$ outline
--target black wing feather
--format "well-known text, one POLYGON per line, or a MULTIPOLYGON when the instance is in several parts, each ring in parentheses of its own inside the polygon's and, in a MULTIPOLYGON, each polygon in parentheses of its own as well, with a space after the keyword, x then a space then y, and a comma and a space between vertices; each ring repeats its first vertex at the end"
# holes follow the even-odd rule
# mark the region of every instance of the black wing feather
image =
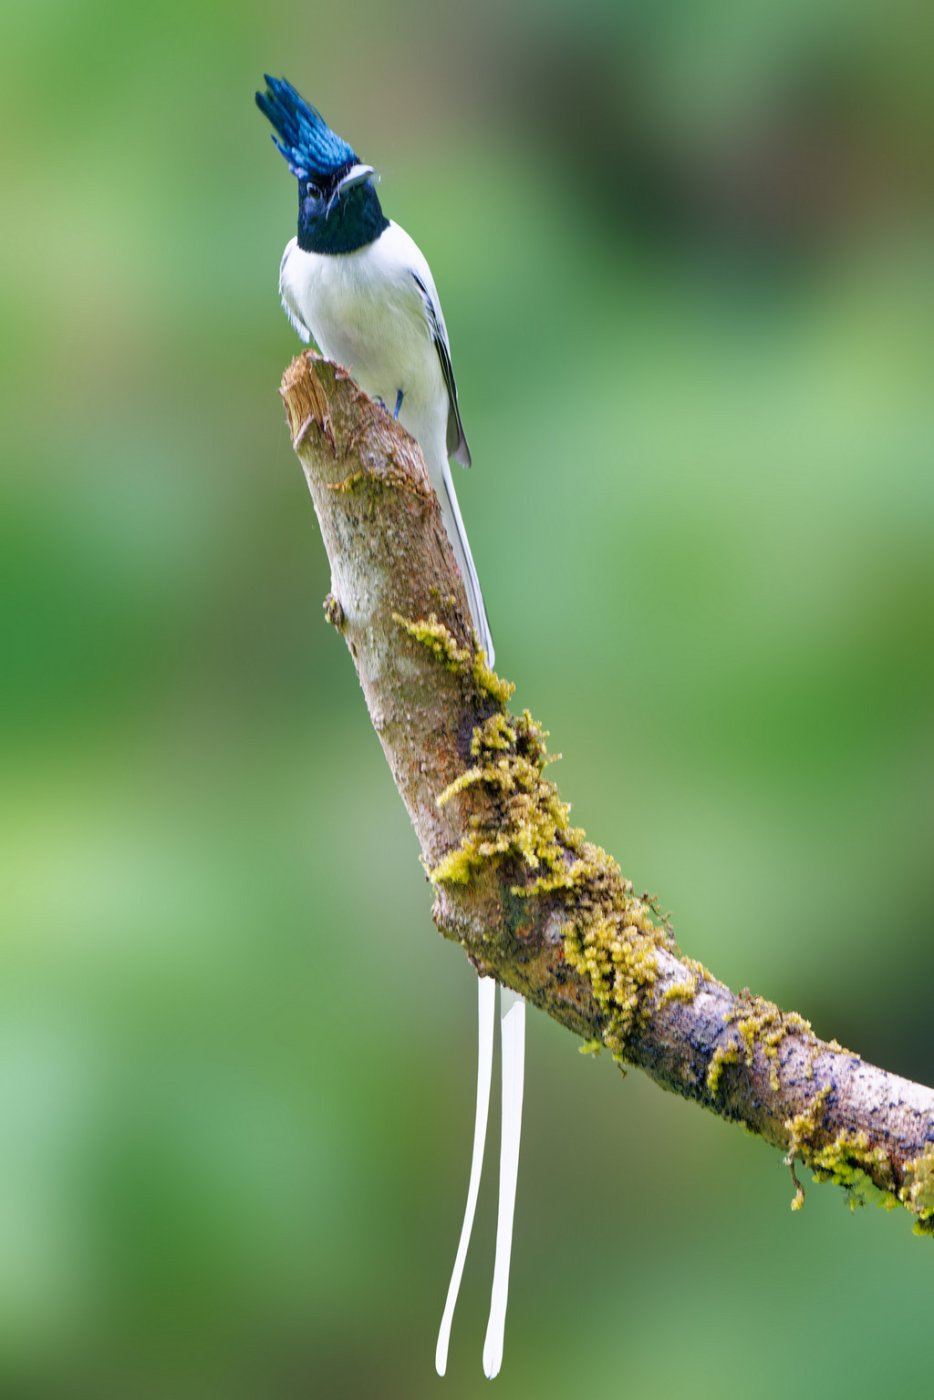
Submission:
POLYGON ((449 398, 449 411, 446 440, 447 451, 451 458, 467 468, 471 465, 471 456, 459 410, 457 391, 447 338, 443 323, 440 319, 431 295, 419 276, 413 272, 413 276, 422 296, 432 336, 439 358, 449 398))

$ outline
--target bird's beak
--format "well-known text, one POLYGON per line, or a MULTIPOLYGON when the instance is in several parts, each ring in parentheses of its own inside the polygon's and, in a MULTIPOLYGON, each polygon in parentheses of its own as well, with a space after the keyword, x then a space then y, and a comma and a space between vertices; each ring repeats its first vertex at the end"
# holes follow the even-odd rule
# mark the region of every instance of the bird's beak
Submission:
POLYGON ((338 186, 338 193, 342 195, 352 188, 363 183, 375 174, 374 168, 364 164, 355 164, 341 180, 338 186))

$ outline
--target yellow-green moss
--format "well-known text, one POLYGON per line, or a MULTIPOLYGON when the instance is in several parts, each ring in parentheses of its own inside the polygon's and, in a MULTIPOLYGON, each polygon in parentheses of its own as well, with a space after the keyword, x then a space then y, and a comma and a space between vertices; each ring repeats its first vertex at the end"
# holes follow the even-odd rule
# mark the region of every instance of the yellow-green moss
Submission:
POLYGON ((587 978, 603 1017, 603 1040, 616 1058, 621 1057, 644 1003, 644 993, 653 987, 657 978, 657 948, 670 943, 670 936, 651 922, 639 900, 622 897, 620 906, 595 915, 585 922, 568 925, 565 929, 565 957, 570 966, 587 978))
POLYGON ((411 621, 394 612, 393 619, 411 638, 424 646, 450 670, 455 671, 471 662, 472 654, 468 649, 459 647, 453 635, 445 625, 433 614, 426 620, 411 621))
POLYGON ((505 706, 509 701, 515 690, 515 684, 500 677, 487 664, 484 652, 481 650, 473 654, 472 673, 474 681, 480 690, 485 692, 500 705, 505 706))
POLYGON ((445 625, 432 613, 427 620, 410 621, 395 612, 392 619, 414 640, 425 646, 452 671, 462 670, 469 671, 477 688, 503 707, 507 704, 515 689, 514 684, 500 677, 488 666, 482 649, 474 650, 459 647, 453 635, 445 625))
POLYGON ((692 974, 688 981, 672 983, 664 992, 659 999, 658 1006, 662 1007, 672 1002, 679 1001, 687 1003, 693 1001, 696 996, 698 988, 698 981, 696 975, 692 974))
POLYGON ((339 601, 330 591, 326 597, 323 604, 324 615, 327 622, 338 630, 342 629, 345 619, 343 610, 339 601))
POLYGON ((793 1160, 799 1156, 806 1161, 806 1155, 813 1150, 822 1129, 825 1105, 831 1092, 829 1084, 815 1094, 806 1110, 784 1121, 785 1128, 789 1135, 788 1160, 793 1160))
POLYGON ((746 1048, 747 1063, 751 1064, 756 1046, 760 1047, 770 1065, 770 1085, 775 1092, 779 1090, 778 1066, 778 1054, 780 1045, 788 1034, 794 1034, 812 1037, 811 1024, 795 1012, 783 1012, 773 1003, 759 996, 754 996, 744 990, 738 998, 729 1018, 734 1021, 746 1048))
POLYGON ((795 1159, 800 1156, 804 1160, 814 1147, 822 1128, 825 1105, 832 1089, 828 1085, 816 1093, 807 1108, 800 1113, 786 1120, 784 1126, 789 1135, 789 1143, 785 1161, 790 1169, 795 1192, 790 1204, 791 1211, 800 1211, 805 1203, 805 1192, 795 1172, 795 1159))
MULTIPOLYGON (((615 861, 570 823, 569 809, 543 771, 552 759, 546 748, 547 735, 527 711, 515 718, 504 710, 514 688, 490 671, 481 652, 462 648, 436 616, 415 623, 396 616, 398 624, 448 668, 469 676, 477 690, 496 703, 497 709, 475 726, 470 743, 471 764, 436 799, 441 807, 473 790, 482 796, 463 841, 428 873, 435 884, 465 885, 491 861, 507 863, 511 894, 524 901, 542 897, 567 914, 562 923, 565 962, 588 980, 601 1017, 603 1041, 618 1059, 657 975, 657 950, 662 947, 676 951, 671 932, 654 899, 634 897, 632 884, 623 877, 615 861)), ((689 997, 692 983, 672 990, 672 997, 689 997)))
POLYGON ((336 494, 351 494, 362 488, 371 488, 379 491, 390 489, 425 498, 431 491, 431 487, 416 479, 405 464, 400 464, 391 453, 385 458, 387 465, 380 471, 358 469, 350 472, 340 480, 325 483, 328 490, 336 494))
POLYGON ((509 717, 504 712, 497 712, 482 726, 478 726, 472 736, 470 749, 472 756, 479 757, 486 752, 496 751, 507 752, 513 749, 517 740, 517 731, 510 723, 509 717))
POLYGON ((699 981, 706 981, 716 985, 721 985, 715 977, 703 963, 689 956, 682 956, 681 960, 686 968, 694 974, 695 978, 699 981))
MULTIPOLYGON (((810 1168, 817 1182, 829 1182, 846 1189, 851 1210, 872 1200, 889 1210, 903 1203, 925 1219, 912 1200, 913 1162, 907 1165, 904 1186, 897 1192, 892 1162, 884 1147, 872 1144, 867 1132, 841 1129, 831 1136, 827 1127, 826 1106, 833 1089, 828 1085, 815 1094, 807 1109, 784 1122, 790 1140, 786 1162, 793 1167, 794 1158, 799 1158, 810 1168)), ((803 1203, 804 1192, 795 1178, 797 1190, 790 1207, 797 1211, 803 1203)), ((934 1214, 934 1177, 932 1177, 930 1207, 934 1214)), ((934 1168, 934 1150, 930 1162, 934 1168)))
POLYGON ((864 1130, 855 1133, 842 1129, 832 1141, 808 1153, 805 1158, 818 1182, 829 1181, 847 1189, 851 1210, 891 1191, 892 1183, 891 1164, 883 1147, 871 1147, 868 1135, 864 1130))
POLYGON ((339 494, 346 494, 351 492, 358 486, 369 480, 377 481, 379 479, 373 474, 360 469, 349 473, 343 478, 335 482, 329 482, 325 483, 329 491, 339 494))
POLYGON ((712 1094, 717 1093, 724 1066, 740 1062, 740 1053, 747 1067, 753 1065, 757 1046, 769 1063, 770 1086, 776 1093, 779 1089, 779 1049, 785 1037, 791 1034, 802 1035, 814 1040, 811 1024, 795 1012, 783 1012, 773 1003, 744 989, 737 996, 733 1006, 725 1017, 726 1023, 734 1026, 742 1042, 742 1049, 735 1045, 717 1047, 708 1067, 707 1086, 712 1094), (735 1055, 729 1053, 733 1049, 738 1050, 735 1055))
POLYGON ((706 1078, 707 1087, 712 1096, 717 1097, 723 1072, 727 1066, 739 1063, 741 1056, 739 1046, 735 1044, 717 1045, 709 1063, 706 1078))
POLYGON ((835 1053, 854 1059, 859 1059, 860 1057, 857 1053, 845 1047, 837 1039, 833 1038, 826 1042, 826 1048, 835 1053))
POLYGON ((899 1192, 899 1198, 917 1217, 915 1233, 934 1235, 934 1146, 931 1146, 919 1157, 906 1164, 904 1182, 899 1192))
MULTIPOLYGON (((541 776, 547 760, 545 733, 526 710, 520 718, 511 718, 498 711, 475 727, 470 746, 475 763, 461 774, 435 799, 441 807, 470 788, 480 787, 488 801, 489 815, 485 821, 477 818, 458 849, 448 854, 429 874, 435 883, 463 883, 488 859, 511 856, 524 872, 537 872, 531 892, 540 893, 546 885, 551 889, 566 886, 573 873, 567 854, 582 847, 583 834, 570 826, 567 805, 560 800, 555 786, 541 776)), ((524 879, 514 886, 515 893, 526 896, 530 891, 524 879)))

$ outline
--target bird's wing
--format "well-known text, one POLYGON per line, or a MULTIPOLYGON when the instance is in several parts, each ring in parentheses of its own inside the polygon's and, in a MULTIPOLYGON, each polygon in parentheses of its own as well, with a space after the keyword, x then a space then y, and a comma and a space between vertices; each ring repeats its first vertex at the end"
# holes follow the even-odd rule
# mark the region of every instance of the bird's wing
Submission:
POLYGON ((448 336, 436 289, 428 267, 424 265, 417 270, 413 269, 412 274, 421 295, 430 331, 438 354, 449 399, 449 411, 446 444, 449 457, 467 467, 471 466, 471 457, 459 410, 457 391, 451 359, 448 336))
POLYGON ((297 304, 290 295, 288 284, 285 274, 286 265, 291 254, 297 245, 297 239, 293 237, 286 246, 280 263, 279 278, 279 290, 281 302, 289 321, 303 342, 307 343, 312 339, 312 333, 302 317, 297 304))

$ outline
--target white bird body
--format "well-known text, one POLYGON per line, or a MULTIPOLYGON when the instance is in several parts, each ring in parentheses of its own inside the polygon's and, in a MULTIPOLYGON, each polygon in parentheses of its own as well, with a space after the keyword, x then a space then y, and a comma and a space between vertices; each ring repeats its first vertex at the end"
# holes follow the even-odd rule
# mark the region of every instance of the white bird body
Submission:
POLYGON ((401 391, 400 422, 420 445, 466 589, 473 623, 491 666, 495 655, 478 579, 454 489, 449 463, 449 422, 453 412, 459 435, 452 454, 469 464, 469 454, 456 409, 456 393, 445 377, 442 353, 450 366, 449 342, 436 288, 426 259, 410 236, 392 221, 376 240, 354 251, 335 255, 302 250, 294 237, 286 247, 280 267, 280 295, 290 321, 305 341, 312 337, 324 355, 344 365, 365 392, 392 410, 401 391))

